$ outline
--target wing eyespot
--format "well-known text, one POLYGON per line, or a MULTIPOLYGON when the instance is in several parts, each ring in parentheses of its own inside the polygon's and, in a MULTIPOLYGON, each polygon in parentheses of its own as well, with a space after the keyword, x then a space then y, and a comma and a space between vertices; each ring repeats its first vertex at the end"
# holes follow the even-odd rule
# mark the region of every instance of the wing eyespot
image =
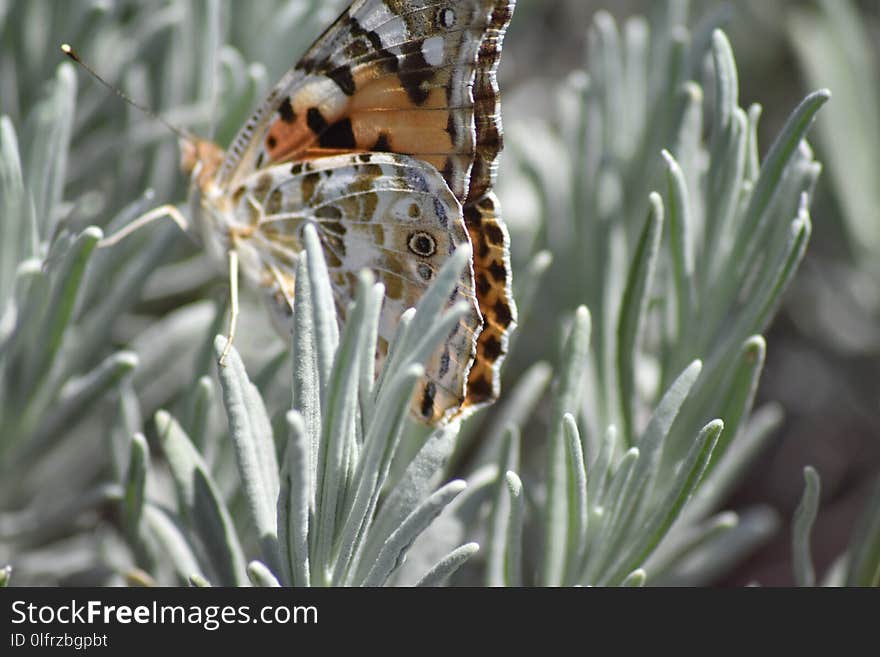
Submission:
POLYGON ((435 254, 437 249, 436 241, 433 236, 426 232, 422 231, 418 231, 413 233, 408 237, 407 244, 411 252, 418 256, 428 258, 435 254))

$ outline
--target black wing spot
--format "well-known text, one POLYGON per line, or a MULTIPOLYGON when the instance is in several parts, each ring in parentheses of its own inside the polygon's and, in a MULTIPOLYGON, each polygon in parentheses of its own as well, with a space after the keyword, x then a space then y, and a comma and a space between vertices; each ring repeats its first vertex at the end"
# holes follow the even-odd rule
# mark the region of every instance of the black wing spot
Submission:
POLYGON ((387 135, 383 132, 384 133, 380 133, 378 138, 371 150, 378 152, 391 152, 392 150, 390 143, 389 143, 387 135))
POLYGON ((413 253, 422 257, 431 257, 436 251, 436 241, 433 236, 426 232, 422 231, 411 233, 407 241, 408 247, 413 253))
POLYGON ((321 113, 319 109, 315 107, 308 108, 306 119, 307 125, 312 132, 319 135, 323 133, 328 127, 328 123, 321 113))
POLYGON ((404 43, 400 47, 402 56, 399 62, 398 73, 402 86, 413 103, 418 106, 423 105, 428 97, 428 91, 425 84, 434 78, 435 67, 430 66, 424 57, 422 50, 423 40, 404 43))
POLYGON ((348 96, 352 96, 355 91, 355 83, 352 76, 350 67, 345 65, 335 68, 326 75, 348 96))
POLYGON ((294 122, 296 117, 290 101, 290 97, 285 97, 278 109, 278 112, 281 118, 284 122, 289 124, 294 122))
POLYGON ((468 204, 463 209, 463 213, 466 225, 469 227, 480 227, 483 222, 483 216, 475 206, 468 204))
POLYGON ((424 392, 421 404, 421 413, 423 417, 430 418, 433 412, 433 406, 436 393, 436 387, 433 382, 429 382, 425 386, 424 392))
POLYGON ((493 308, 496 320, 503 329, 509 326, 512 321, 512 315, 510 307, 504 300, 498 300, 495 304, 493 308))
POLYGON ((506 280, 506 269, 503 264, 496 260, 488 267, 488 271, 497 282, 501 282, 506 280))
POLYGON ((319 143, 321 147, 333 149, 354 149, 356 145, 350 118, 346 118, 326 128, 319 138, 319 143))
POLYGON ((494 224, 487 224, 484 229, 484 232, 489 242, 495 245, 502 245, 504 241, 504 233, 498 225, 493 223, 494 224))
POLYGON ((480 296, 485 296, 491 291, 492 287, 491 285, 483 273, 475 273, 475 285, 477 292, 480 296))
POLYGON ((493 395, 492 383, 483 375, 468 381, 467 392, 468 400, 472 403, 477 403, 491 399, 493 395))
POLYGON ((445 181, 451 186, 455 171, 453 162, 451 157, 447 157, 443 167, 441 173, 445 181))
POLYGON ((496 360, 503 354, 501 342, 494 336, 491 336, 483 342, 482 346, 485 357, 492 361, 496 360))
POLYGON ((449 112, 447 120, 447 124, 446 131, 449 135, 452 143, 455 144, 458 142, 457 127, 456 125, 454 112, 449 112))

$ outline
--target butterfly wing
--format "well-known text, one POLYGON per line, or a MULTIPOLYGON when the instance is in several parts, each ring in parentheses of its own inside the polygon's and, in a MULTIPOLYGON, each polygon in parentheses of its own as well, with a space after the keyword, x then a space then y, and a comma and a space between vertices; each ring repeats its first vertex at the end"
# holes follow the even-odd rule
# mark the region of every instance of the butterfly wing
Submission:
MULTIPOLYGON (((254 213, 255 229, 239 247, 244 258, 257 253, 263 267, 246 269, 262 272, 257 283, 270 291, 278 318, 289 314, 287 299, 292 298, 296 259, 302 248, 302 232, 307 222, 316 226, 329 271, 338 313, 343 319, 357 284, 355 272, 369 268, 385 286, 386 298, 380 314, 378 360, 383 361, 403 311, 416 305, 435 275, 456 248, 469 243, 460 205, 436 170, 418 159, 394 154, 372 153, 329 156, 301 163, 278 165, 254 174, 245 184, 246 192, 237 200, 239 213, 254 213)), ((459 408, 465 400, 467 373, 474 357, 477 335, 482 324, 473 286, 473 272, 468 268, 462 275, 449 305, 462 300, 471 308, 427 364, 425 378, 413 401, 413 411, 425 421, 434 422, 459 408)))
POLYGON ((234 188, 236 179, 260 167, 338 152, 366 151, 395 152, 417 156, 436 167, 460 202, 466 202, 475 158, 481 162, 477 171, 489 170, 500 145, 500 130, 495 130, 497 113, 497 87, 493 78, 502 36, 513 9, 512 0, 358 0, 349 7, 274 88, 264 103, 246 123, 228 151, 219 177, 234 188), (475 102, 479 112, 490 111, 475 120, 475 102))
MULTIPOLYGON (((508 236, 493 189, 497 156, 502 147, 499 93, 496 75, 503 37, 512 15, 515 0, 356 0, 323 34, 295 67, 283 77, 231 144, 217 176, 217 182, 232 191, 257 172, 286 162, 302 162, 345 152, 389 152, 412 156, 434 167, 462 207, 465 225, 474 249, 474 272, 477 302, 486 324, 475 331, 483 331, 469 377, 462 412, 495 400, 500 391, 499 369, 507 350, 507 335, 515 327, 516 309, 513 301, 508 236)), ((390 313, 399 310, 393 302, 387 304, 390 313)))

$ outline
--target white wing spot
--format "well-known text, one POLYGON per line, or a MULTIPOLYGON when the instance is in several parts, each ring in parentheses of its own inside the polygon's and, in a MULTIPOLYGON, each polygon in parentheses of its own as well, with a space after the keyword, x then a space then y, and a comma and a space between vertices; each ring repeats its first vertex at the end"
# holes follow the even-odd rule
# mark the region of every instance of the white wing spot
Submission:
POLYGON ((422 47, 422 54, 426 62, 431 66, 438 66, 442 64, 444 60, 444 37, 440 36, 434 36, 424 40, 422 47))
POLYGON ((440 26, 448 29, 454 26, 456 18, 455 10, 449 7, 439 9, 437 16, 437 20, 440 26))

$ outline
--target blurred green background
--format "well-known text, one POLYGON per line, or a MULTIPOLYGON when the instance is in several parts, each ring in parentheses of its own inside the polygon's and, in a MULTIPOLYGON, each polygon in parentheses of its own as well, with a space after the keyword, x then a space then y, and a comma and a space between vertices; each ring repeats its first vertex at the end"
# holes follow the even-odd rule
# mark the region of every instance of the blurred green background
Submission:
MULTIPOLYGON (((740 95, 744 107, 758 101, 763 107, 759 141, 763 155, 790 110, 809 90, 829 87, 833 98, 820 114, 810 140, 823 167, 812 208, 814 231, 805 260, 771 328, 766 332, 768 355, 756 402, 775 400, 785 408, 783 428, 728 502, 730 509, 765 503, 779 511, 784 524, 775 538, 719 583, 739 586, 756 580, 765 585, 791 585, 790 521, 803 491, 802 467, 812 463, 822 478, 821 506, 813 534, 813 554, 818 572, 822 572, 843 549, 880 469, 880 177, 880 1, 747 0, 734 2, 691 1, 691 24, 707 21, 719 24, 730 37, 739 70, 740 95)), ((619 19, 650 12, 650 2, 537 1, 520 3, 502 69, 506 121, 531 111, 537 116, 545 111, 537 100, 553 101, 551 95, 515 94, 526 69, 536 79, 561 77, 582 61, 586 32, 571 27, 588 24, 596 10, 607 10, 619 19)))

